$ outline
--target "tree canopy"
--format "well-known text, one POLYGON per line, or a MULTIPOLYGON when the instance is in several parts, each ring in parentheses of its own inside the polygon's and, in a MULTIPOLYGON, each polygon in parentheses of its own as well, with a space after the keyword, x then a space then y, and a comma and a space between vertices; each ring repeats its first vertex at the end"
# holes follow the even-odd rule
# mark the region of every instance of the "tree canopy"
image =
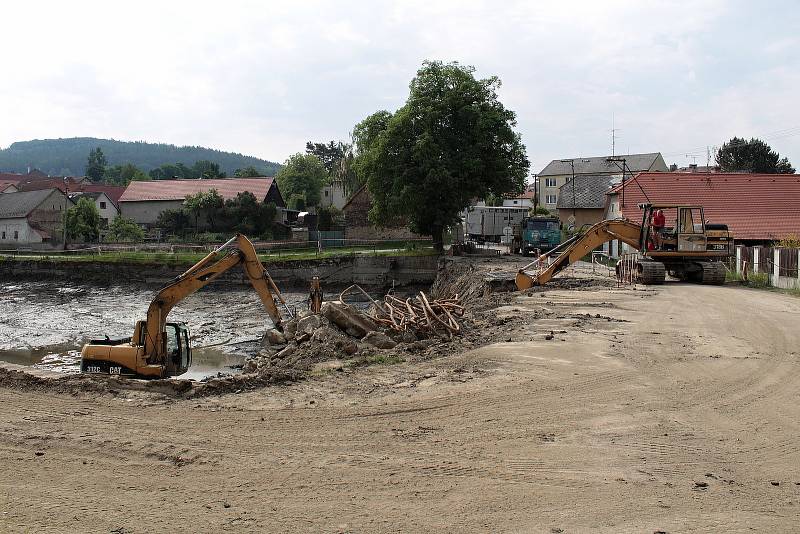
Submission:
POLYGON ((131 242, 135 243, 144 241, 145 234, 143 229, 131 219, 117 215, 113 220, 109 226, 109 232, 106 238, 108 242, 131 242))
MULTIPOLYGON (((259 170, 260 176, 274 176, 280 166, 276 163, 254 157, 195 146, 180 146, 142 142, 132 142, 95 138, 64 138, 15 142, 5 149, 0 149, 0 171, 25 173, 28 167, 37 168, 52 176, 74 176, 84 174, 87 164, 87 155, 90 150, 100 148, 106 159, 102 166, 131 163, 147 173, 163 165, 180 163, 190 168, 198 160, 208 160, 218 164, 222 172, 232 175, 236 169, 251 166, 259 170)), ((169 179, 178 173, 168 175, 169 179)))
POLYGON ((742 171, 754 173, 783 174, 792 174, 796 171, 791 165, 786 157, 783 158, 767 144, 760 139, 752 138, 749 141, 743 138, 734 137, 723 145, 717 152, 716 157, 717 164, 723 172, 733 172, 742 171))
POLYGON ((66 216, 66 228, 69 238, 76 239, 86 242, 95 242, 99 239, 100 216, 99 212, 93 200, 86 197, 80 197, 76 205, 68 209, 66 216))
POLYGON ((236 169, 234 173, 234 177, 242 178, 249 177, 257 177, 262 176, 261 172, 253 166, 247 166, 247 167, 236 169))
POLYGON ((369 217, 375 224, 385 224, 400 216, 406 217, 415 232, 431 235, 437 249, 442 250, 443 230, 458 221, 460 213, 476 198, 523 191, 529 164, 520 136, 513 128, 516 124, 515 113, 506 109, 498 99, 496 91, 500 84, 499 78, 475 79, 473 67, 458 64, 426 61, 410 84, 410 92, 406 104, 385 121, 385 129, 374 135, 374 140, 365 147, 364 173, 374 203, 369 217))
POLYGON ((126 186, 132 181, 146 181, 151 180, 150 176, 139 169, 134 165, 130 163, 127 163, 123 165, 118 165, 106 168, 103 178, 103 181, 110 184, 126 186))
POLYGON ((90 150, 85 171, 87 177, 94 182, 98 182, 102 180, 107 166, 107 161, 101 148, 98 147, 90 150))
POLYGON ((338 163, 344 156, 345 150, 347 145, 341 142, 331 140, 329 143, 315 143, 310 141, 306 143, 306 153, 310 155, 316 156, 325 168, 329 175, 333 176, 334 170, 338 163))
POLYGON ((279 188, 286 199, 291 209, 304 209, 318 205, 321 199, 321 189, 328 175, 327 170, 315 155, 298 153, 290 157, 285 163, 276 176, 279 188))

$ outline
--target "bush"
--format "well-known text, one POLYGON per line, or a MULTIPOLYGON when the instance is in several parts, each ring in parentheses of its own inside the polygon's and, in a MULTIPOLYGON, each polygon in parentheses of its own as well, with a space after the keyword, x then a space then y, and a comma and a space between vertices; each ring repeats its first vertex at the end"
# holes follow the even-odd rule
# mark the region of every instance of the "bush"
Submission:
POLYGON ((764 288, 771 287, 770 284, 769 275, 765 273, 751 273, 748 277, 747 284, 749 287, 758 288, 764 288))
POLYGON ((795 234, 792 233, 785 236, 777 242, 776 246, 782 248, 796 249, 800 248, 800 238, 795 234))
POLYGON ((107 240, 111 242, 130 242, 137 243, 143 241, 145 234, 143 229, 131 219, 125 218, 121 216, 116 216, 110 225, 107 240))

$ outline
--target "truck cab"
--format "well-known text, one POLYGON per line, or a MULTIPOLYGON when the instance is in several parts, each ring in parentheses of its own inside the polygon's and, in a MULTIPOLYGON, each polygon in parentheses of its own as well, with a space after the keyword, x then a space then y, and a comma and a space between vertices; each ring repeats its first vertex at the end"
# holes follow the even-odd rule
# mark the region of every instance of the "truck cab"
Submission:
POLYGON ((536 217, 527 217, 522 221, 521 236, 521 253, 526 256, 537 249, 541 252, 553 249, 561 243, 561 224, 557 217, 540 216, 536 217))

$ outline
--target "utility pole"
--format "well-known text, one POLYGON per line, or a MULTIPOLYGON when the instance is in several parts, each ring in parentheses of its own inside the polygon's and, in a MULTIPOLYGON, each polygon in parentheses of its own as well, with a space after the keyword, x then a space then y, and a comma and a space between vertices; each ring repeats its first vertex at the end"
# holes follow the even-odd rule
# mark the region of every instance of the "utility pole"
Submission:
POLYGON ((622 182, 621 208, 625 206, 625 172, 627 167, 626 162, 626 158, 622 157, 616 157, 612 156, 612 157, 606 159, 607 162, 614 162, 620 169, 619 162, 623 163, 621 168, 622 172, 622 182))

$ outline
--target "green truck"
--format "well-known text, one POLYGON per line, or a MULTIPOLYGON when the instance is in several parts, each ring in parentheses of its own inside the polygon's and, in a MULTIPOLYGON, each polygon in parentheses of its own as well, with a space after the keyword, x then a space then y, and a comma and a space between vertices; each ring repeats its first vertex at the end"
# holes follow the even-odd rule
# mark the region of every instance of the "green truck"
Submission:
POLYGON ((526 256, 537 249, 542 252, 552 249, 561 243, 561 224, 558 217, 546 216, 525 217, 520 225, 519 240, 519 249, 522 254, 526 256))

